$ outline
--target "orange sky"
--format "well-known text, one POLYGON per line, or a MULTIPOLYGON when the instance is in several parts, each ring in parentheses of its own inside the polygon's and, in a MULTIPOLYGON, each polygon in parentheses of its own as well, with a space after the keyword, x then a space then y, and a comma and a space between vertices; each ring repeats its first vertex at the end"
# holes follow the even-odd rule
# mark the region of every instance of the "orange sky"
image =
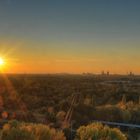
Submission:
POLYGON ((138 61, 136 61, 140 59, 139 52, 138 44, 134 42, 129 43, 123 42, 118 43, 114 44, 114 42, 110 43, 106 42, 96 42, 92 43, 86 42, 82 44, 78 42, 59 42, 53 43, 49 42, 34 43, 31 41, 27 41, 18 41, 2 42, 0 52, 1 50, 1 56, 3 56, 6 61, 4 72, 13 73, 81 73, 86 72, 95 73, 99 73, 103 70, 105 71, 109 71, 112 73, 118 73, 125 74, 131 71, 138 74, 140 73, 140 65, 138 61), (105 45, 110 46, 115 45, 112 48, 106 49, 105 45), (130 46, 134 45, 137 47, 133 48, 130 46), (29 49, 28 46, 29 46, 34 49, 29 49), (70 48, 71 46, 75 46, 75 48, 70 48), (91 46, 99 46, 95 48, 91 46), (88 48, 84 47, 88 45, 88 48), (117 45, 119 46, 117 49, 117 45), (81 47, 79 50, 79 46, 81 47), (100 47, 103 46, 105 47, 100 47))

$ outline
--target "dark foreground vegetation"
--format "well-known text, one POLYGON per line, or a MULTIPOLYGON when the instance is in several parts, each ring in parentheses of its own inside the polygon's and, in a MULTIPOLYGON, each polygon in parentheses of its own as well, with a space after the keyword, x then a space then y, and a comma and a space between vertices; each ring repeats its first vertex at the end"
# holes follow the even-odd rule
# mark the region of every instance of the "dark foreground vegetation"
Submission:
MULTIPOLYGON (((68 139, 85 140, 94 139, 94 131, 97 139, 101 139, 99 135, 103 136, 94 127, 94 125, 89 125, 93 121, 98 120, 131 124, 135 124, 140 125, 140 76, 129 76, 113 75, 109 76, 105 75, 92 75, 88 74, 80 75, 69 75, 67 74, 63 75, 0 75, 0 104, 1 124, 1 128, 8 120, 17 120, 21 122, 33 123, 27 126, 32 129, 35 127, 42 128, 44 133, 45 129, 49 130, 50 132, 52 127, 56 136, 61 135, 63 138, 54 138, 50 140, 62 140, 66 138, 68 139), (73 134, 70 130, 78 130, 73 134), (34 123, 38 124, 40 123, 43 125, 33 125, 34 123), (64 132, 56 132, 61 129, 64 132), (82 127, 80 126, 87 125, 89 127, 82 127), (86 135, 87 134, 83 132, 91 133, 86 135), (71 132, 73 136, 71 136, 71 132)), ((117 140, 126 139, 130 139, 134 140, 139 138, 140 130, 133 128, 134 129, 120 127, 121 131, 127 136, 125 138, 124 134, 121 138, 116 138, 117 140)), ((101 124, 95 126, 99 129, 104 128, 105 130, 105 134, 108 134, 109 128, 101 125, 101 124)), ((4 135, 10 135, 12 129, 10 129, 4 135)), ((15 128, 20 130, 21 132, 20 128, 23 124, 15 128)), ((1 130, 1 134, 5 131, 5 127, 1 130)), ((107 136, 107 140, 114 139, 107 136)), ((21 133, 17 131, 19 131, 14 129, 15 133, 21 133)), ((112 131, 117 129, 110 128, 112 131)), ((46 138, 42 139, 38 138, 40 140, 45 140, 46 138)), ((114 138, 117 135, 113 134, 114 138)), ((117 132, 121 133, 118 129, 117 132)), ((4 140, 9 140, 5 138, 4 140)))
MULTIPOLYGON (((10 121, 10 122, 4 125, 2 130, 0 132, 0 139, 3 140, 66 140, 66 138, 61 130, 57 130, 49 127, 46 125, 38 124, 20 123, 16 121, 10 121)), ((101 139, 110 140, 127 140, 126 136, 118 129, 114 128, 109 128, 108 126, 104 126, 101 124, 91 124, 89 125, 80 127, 77 131, 74 140, 91 140, 89 139, 98 140, 103 140, 101 139)))

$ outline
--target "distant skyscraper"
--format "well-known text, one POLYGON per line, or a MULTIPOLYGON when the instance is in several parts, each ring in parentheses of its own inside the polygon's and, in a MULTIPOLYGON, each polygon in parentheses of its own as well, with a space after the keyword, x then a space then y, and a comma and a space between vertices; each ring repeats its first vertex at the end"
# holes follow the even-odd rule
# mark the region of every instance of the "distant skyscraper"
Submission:
POLYGON ((131 72, 130 71, 129 76, 134 76, 134 74, 135 73, 131 72))
POLYGON ((107 71, 107 75, 110 75, 110 73, 111 72, 107 71))

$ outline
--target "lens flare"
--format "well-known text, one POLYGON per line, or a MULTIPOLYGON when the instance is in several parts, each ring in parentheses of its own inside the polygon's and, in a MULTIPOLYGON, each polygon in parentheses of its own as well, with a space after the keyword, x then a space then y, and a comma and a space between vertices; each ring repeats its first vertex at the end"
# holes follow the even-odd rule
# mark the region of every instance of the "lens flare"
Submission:
POLYGON ((0 65, 4 65, 4 59, 0 57, 0 65))

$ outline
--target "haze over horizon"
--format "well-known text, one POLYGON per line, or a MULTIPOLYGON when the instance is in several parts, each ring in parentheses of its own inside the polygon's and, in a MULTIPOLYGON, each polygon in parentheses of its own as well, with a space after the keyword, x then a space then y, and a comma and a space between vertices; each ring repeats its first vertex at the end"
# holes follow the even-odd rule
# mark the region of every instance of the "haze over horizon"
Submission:
POLYGON ((94 73, 99 73, 103 70, 115 73, 125 74, 131 71, 136 74, 140 74, 140 17, 140 1, 134 0, 86 0, 0 0, 0 56, 4 58, 7 62, 3 72, 10 73, 81 73, 85 72, 94 73))

